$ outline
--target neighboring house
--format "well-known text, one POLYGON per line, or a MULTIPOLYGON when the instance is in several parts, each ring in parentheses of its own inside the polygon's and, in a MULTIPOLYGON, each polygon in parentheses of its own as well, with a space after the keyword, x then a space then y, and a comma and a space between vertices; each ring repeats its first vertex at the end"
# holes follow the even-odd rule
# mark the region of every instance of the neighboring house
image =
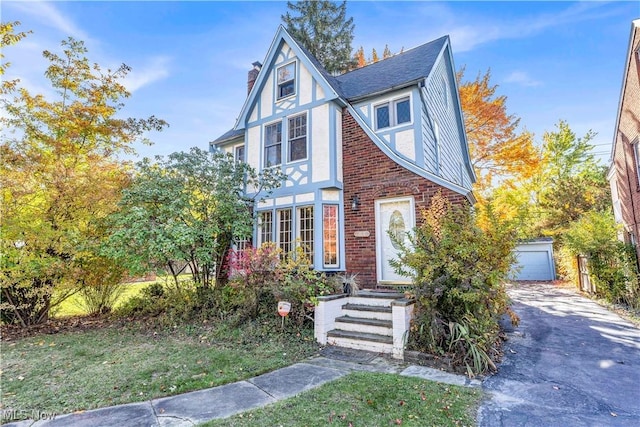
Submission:
POLYGON ((617 115, 612 152, 612 161, 608 176, 610 184, 616 222, 622 224, 623 228, 620 239, 635 246, 638 259, 640 263, 640 247, 637 242, 640 235, 640 19, 632 22, 630 38, 623 76, 622 85, 617 115))
POLYGON ((389 234, 403 236, 415 226, 420 208, 428 207, 432 196, 439 191, 454 203, 474 203, 471 188, 475 178, 468 152, 449 38, 446 36, 392 57, 338 76, 330 76, 319 62, 280 25, 262 65, 256 62, 248 77, 248 95, 234 128, 211 143, 211 149, 220 149, 231 153, 257 170, 272 167, 280 168, 289 178, 269 198, 256 206, 258 221, 252 240, 256 246, 268 241, 274 242, 286 252, 301 244, 318 271, 357 273, 360 284, 371 288, 383 283, 406 283, 408 279, 395 273, 388 260, 397 256, 397 246, 389 234))

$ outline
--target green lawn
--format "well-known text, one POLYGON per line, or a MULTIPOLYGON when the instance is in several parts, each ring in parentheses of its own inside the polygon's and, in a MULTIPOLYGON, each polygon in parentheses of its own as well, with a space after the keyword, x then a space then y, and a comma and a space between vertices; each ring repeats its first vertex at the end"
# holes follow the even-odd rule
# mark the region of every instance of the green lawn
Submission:
POLYGON ((324 426, 328 425, 347 426, 388 426, 392 425, 413 426, 475 426, 475 415, 483 393, 478 390, 436 383, 421 379, 401 376, 393 374, 357 372, 290 399, 284 400, 263 408, 244 413, 226 419, 216 420, 203 425, 208 427, 227 426, 324 426))
POLYGON ((3 341, 0 377, 2 385, 2 408, 29 411, 53 412, 58 414, 144 400, 201 389, 241 380, 292 364, 315 353, 318 348, 310 331, 278 333, 280 320, 275 317, 267 321, 252 322, 236 327, 221 325, 213 326, 189 324, 167 329, 147 328, 140 322, 117 322, 95 329, 36 336, 12 342, 3 341))
MULTIPOLYGON (((54 309, 54 317, 85 316, 87 313, 83 307, 81 295, 76 293, 62 302, 59 306, 54 309)), ((139 294, 141 290, 155 282, 153 281, 148 281, 144 282, 130 283, 123 284, 123 292, 119 297, 114 308, 115 308, 132 297, 139 294)))
MULTIPOLYGON (((145 288, 151 284, 156 282, 161 283, 165 286, 174 286, 172 276, 158 276, 157 280, 148 281, 125 283, 122 284, 123 290, 114 307, 116 309, 132 297, 137 295, 145 288)), ((81 295, 77 293, 63 301, 60 305, 53 310, 53 317, 62 318, 60 317, 81 316, 88 315, 83 306, 81 295)), ((181 275, 180 278, 190 278, 190 275, 181 275)))

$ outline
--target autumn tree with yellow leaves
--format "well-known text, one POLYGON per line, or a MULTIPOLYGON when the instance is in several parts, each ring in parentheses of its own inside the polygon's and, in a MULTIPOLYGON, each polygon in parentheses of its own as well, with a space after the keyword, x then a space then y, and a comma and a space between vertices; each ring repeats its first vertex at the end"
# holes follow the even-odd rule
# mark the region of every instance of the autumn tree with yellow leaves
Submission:
MULTIPOLYGON (((83 42, 69 38, 61 43, 62 53, 44 51, 43 56, 50 62, 45 74, 55 92, 51 100, 41 94, 33 94, 16 81, 2 85, 2 128, 0 178, 2 203, 0 285, 2 296, 0 315, 3 322, 27 326, 45 321, 51 309, 69 295, 86 286, 102 285, 101 280, 119 280, 118 267, 101 256, 98 249, 101 241, 106 236, 101 220, 114 211, 122 189, 129 180, 127 169, 118 156, 124 153, 134 153, 133 145, 148 131, 162 129, 167 123, 152 116, 147 119, 122 118, 118 114, 129 94, 121 82, 130 69, 124 64, 114 70, 102 68, 86 59, 87 50, 83 42)), ((15 43, 27 34, 15 32, 16 23, 2 24, 2 50, 15 43)))
POLYGON ((518 130, 520 119, 507 112, 506 95, 496 95, 498 86, 491 83, 491 73, 489 69, 484 75, 478 74, 474 81, 463 82, 465 70, 463 67, 457 74, 460 98, 472 162, 478 178, 476 190, 482 198, 496 181, 528 179, 538 173, 541 163, 540 151, 534 146, 532 133, 518 130))

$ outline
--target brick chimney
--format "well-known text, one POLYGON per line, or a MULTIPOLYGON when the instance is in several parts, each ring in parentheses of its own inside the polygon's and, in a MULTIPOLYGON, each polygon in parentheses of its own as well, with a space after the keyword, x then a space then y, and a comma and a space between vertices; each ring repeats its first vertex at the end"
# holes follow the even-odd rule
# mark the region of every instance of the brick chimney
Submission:
POLYGON ((258 61, 252 63, 253 67, 248 73, 248 77, 247 86, 248 86, 247 93, 248 95, 250 93, 254 85, 262 66, 262 64, 258 61))

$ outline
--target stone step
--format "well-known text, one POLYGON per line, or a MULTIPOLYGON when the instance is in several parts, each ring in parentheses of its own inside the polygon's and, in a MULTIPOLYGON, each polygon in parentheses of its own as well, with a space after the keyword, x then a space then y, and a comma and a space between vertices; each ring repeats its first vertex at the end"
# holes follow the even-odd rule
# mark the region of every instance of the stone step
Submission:
POLYGON ((393 332, 392 320, 385 320, 347 316, 342 316, 335 319, 336 323, 336 328, 341 330, 376 334, 392 336, 393 332))
POLYGON ((402 298, 404 298, 404 294, 397 293, 365 291, 361 291, 355 296, 351 296, 349 299, 350 303, 359 305, 384 306, 390 306, 392 301, 402 298))
POLYGON ((327 338, 327 343, 330 345, 335 345, 340 347, 384 353, 393 353, 393 339, 389 336, 367 333, 361 333, 352 331, 336 330, 328 331, 327 338))
POLYGON ((328 332, 326 336, 333 338, 342 338, 355 340, 360 341, 367 341, 393 345, 393 337, 391 336, 377 334, 357 332, 353 331, 348 331, 337 329, 335 329, 328 332))
POLYGON ((351 317, 373 319, 392 321, 392 310, 391 306, 379 306, 348 303, 342 306, 342 314, 351 317))

